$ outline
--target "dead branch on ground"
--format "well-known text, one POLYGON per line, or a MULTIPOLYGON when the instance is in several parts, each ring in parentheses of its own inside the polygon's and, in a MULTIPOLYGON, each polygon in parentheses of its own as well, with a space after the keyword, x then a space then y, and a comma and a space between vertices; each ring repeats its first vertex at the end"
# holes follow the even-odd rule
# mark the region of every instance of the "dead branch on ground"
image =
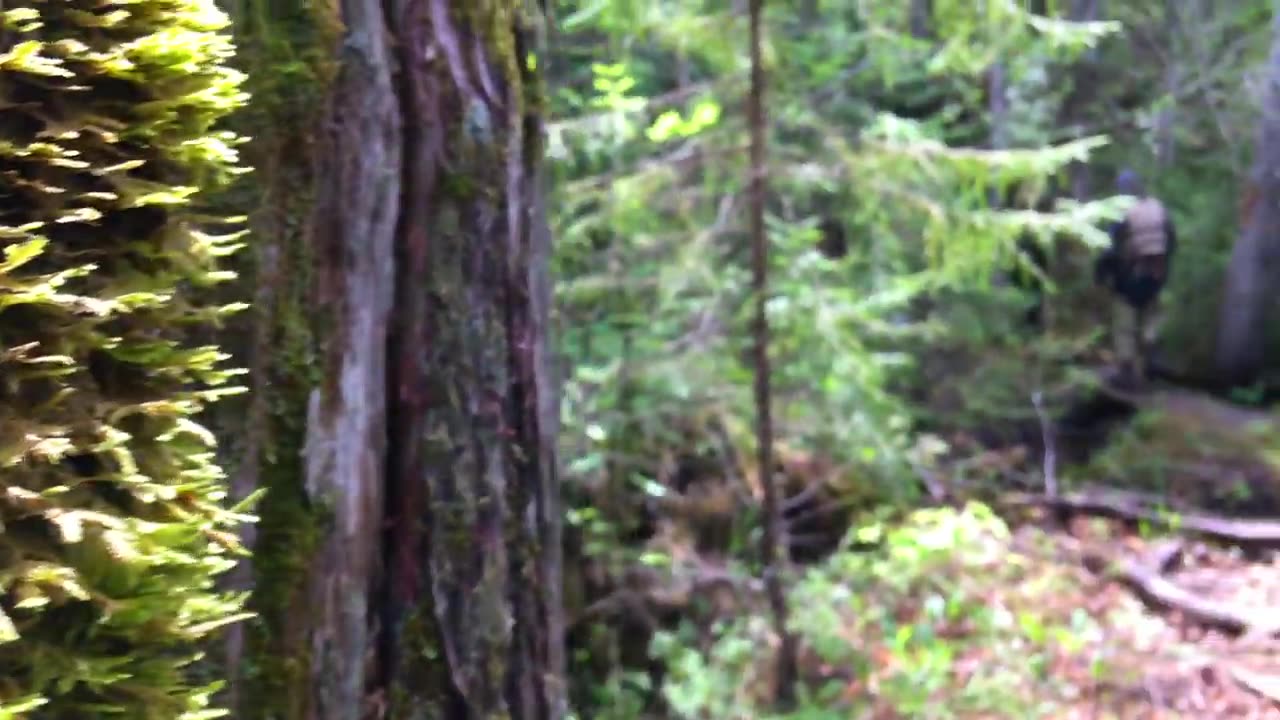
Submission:
POLYGON ((1164 509, 1151 499, 1140 494, 1103 488, 1055 496, 1018 494, 1007 497, 1006 502, 1013 506, 1042 506, 1062 512, 1104 515, 1122 520, 1147 522, 1169 530, 1198 534, 1241 545, 1280 546, 1280 522, 1273 521, 1237 519, 1188 510, 1174 510, 1164 509))
POLYGON ((1265 612, 1253 613, 1246 609, 1201 597, 1179 586, 1165 576, 1178 564, 1183 552, 1183 542, 1176 540, 1157 544, 1140 558, 1128 561, 1116 560, 1109 551, 1080 543, 1078 547, 1086 565, 1096 571, 1119 580, 1134 590, 1148 605, 1168 611, 1178 612, 1185 618, 1201 626, 1227 632, 1245 638, 1280 635, 1280 623, 1268 618, 1265 612))
POLYGON ((1244 688, 1270 701, 1280 708, 1280 679, 1275 676, 1257 673, 1242 667, 1232 665, 1228 669, 1233 679, 1244 688))

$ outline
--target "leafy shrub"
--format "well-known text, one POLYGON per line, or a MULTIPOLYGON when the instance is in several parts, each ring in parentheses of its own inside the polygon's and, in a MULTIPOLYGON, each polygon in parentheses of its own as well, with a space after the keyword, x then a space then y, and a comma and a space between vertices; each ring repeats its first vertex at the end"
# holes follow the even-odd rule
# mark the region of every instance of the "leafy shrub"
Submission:
MULTIPOLYGON (((1063 594, 1073 578, 1052 569, 1037 568, 1027 556, 1013 549, 1009 529, 983 505, 972 504, 962 510, 932 509, 915 512, 906 523, 889 531, 873 524, 854 531, 863 542, 880 541, 877 552, 841 552, 808 572, 792 590, 793 626, 804 646, 806 692, 798 710, 782 717, 831 720, 887 711, 894 717, 933 718, 986 717, 1056 717, 1082 680, 1061 670, 1069 662, 1093 679, 1102 669, 1089 646, 1100 637, 1094 620, 1078 608, 1048 601, 1063 594)), ((679 642, 674 634, 661 636, 654 646, 669 662, 665 695, 679 717, 769 718, 767 690, 772 672, 767 648, 775 643, 769 619, 762 613, 725 624, 704 652, 679 642)))
POLYGON ((211 306, 199 298, 208 287, 230 278, 217 262, 240 247, 240 233, 214 234, 233 220, 201 216, 193 203, 200 189, 223 183, 239 172, 235 135, 213 129, 217 120, 244 102, 240 75, 223 65, 234 49, 221 31, 229 22, 210 0, 64 0, 29 3, 2 13, 8 44, 0 58, 5 97, 0 122, 0 479, 0 717, 84 718, 117 715, 135 718, 209 718, 224 714, 207 708, 214 688, 198 687, 187 671, 201 641, 239 617, 240 599, 216 593, 215 576, 231 566, 238 546, 228 530, 244 518, 224 507, 225 479, 214 458, 214 438, 195 419, 207 403, 234 390, 218 348, 188 344, 193 329, 207 326, 238 307, 211 306))

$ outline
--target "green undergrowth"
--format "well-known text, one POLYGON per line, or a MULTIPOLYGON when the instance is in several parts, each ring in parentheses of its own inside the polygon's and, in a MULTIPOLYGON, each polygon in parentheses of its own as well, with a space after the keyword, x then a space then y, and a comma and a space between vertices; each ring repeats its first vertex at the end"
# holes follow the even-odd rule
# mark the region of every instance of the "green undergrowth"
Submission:
POLYGON ((662 692, 677 718, 825 720, 853 717, 971 718, 1055 718, 1108 671, 1100 621, 1081 608, 1078 572, 1069 566, 1045 563, 1016 548, 1051 542, 1045 535, 1032 531, 1016 543, 1010 529, 984 505, 971 504, 962 509, 917 510, 904 523, 892 527, 870 524, 852 530, 851 539, 879 543, 873 551, 844 550, 805 572, 791 588, 792 624, 801 641, 803 685, 799 707, 783 715, 770 713, 771 655, 762 649, 777 645, 765 613, 743 616, 716 626, 709 642, 699 643, 688 629, 658 636, 652 649, 667 662, 668 677, 662 692))
POLYGON ((1111 435, 1106 446, 1084 466, 1071 471, 1072 477, 1085 481, 1164 495, 1171 500, 1228 511, 1237 511, 1266 514, 1280 506, 1280 443, 1276 419, 1265 413, 1241 409, 1202 396, 1171 394, 1141 412, 1111 435))

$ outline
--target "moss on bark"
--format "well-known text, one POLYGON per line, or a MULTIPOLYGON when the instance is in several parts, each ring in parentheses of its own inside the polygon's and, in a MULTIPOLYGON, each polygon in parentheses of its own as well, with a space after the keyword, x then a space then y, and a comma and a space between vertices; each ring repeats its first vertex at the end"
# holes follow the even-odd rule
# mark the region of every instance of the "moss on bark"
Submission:
POLYGON ((306 718, 311 676, 307 582, 313 557, 330 521, 330 512, 307 497, 303 457, 308 396, 319 383, 318 340, 325 332, 313 309, 314 254, 308 245, 307 219, 311 211, 314 176, 314 136, 323 102, 334 73, 332 46, 338 26, 328 5, 300 0, 245 0, 235 9, 236 31, 242 42, 242 66, 248 71, 253 104, 239 117, 241 131, 254 139, 246 155, 259 171, 236 199, 241 207, 253 208, 251 220, 259 248, 244 265, 242 292, 256 297, 255 306, 239 325, 237 354, 252 368, 253 399, 221 418, 224 434, 237 439, 239 493, 266 490, 258 509, 260 521, 251 542, 254 553, 252 565, 238 583, 252 591, 248 605, 259 616, 245 625, 243 638, 226 648, 231 697, 239 716, 267 720, 306 718))
MULTIPOLYGON (((269 491, 260 508, 251 606, 262 616, 248 628, 240 702, 246 717, 285 720, 385 711, 387 719, 450 717, 562 717, 554 632, 547 627, 559 602, 541 565, 546 543, 558 544, 558 536, 522 523, 536 508, 558 519, 559 507, 547 496, 549 444, 525 415, 540 391, 523 354, 532 348, 527 266, 546 260, 531 247, 530 205, 540 153, 539 125, 521 116, 539 108, 515 2, 352 1, 342 4, 343 42, 320 46, 326 69, 301 75, 330 103, 325 117, 297 110, 298 80, 263 79, 252 127, 265 204, 254 223, 276 254, 259 254, 256 347, 272 356, 256 374, 268 404, 252 432, 262 436, 256 483, 269 491), (321 146, 284 146, 274 134, 317 135, 321 146), (396 310, 383 321, 383 291, 396 290, 396 310), (349 376, 371 393, 348 393, 349 376), (315 279, 294 278, 301 267, 314 268, 315 279), (312 216, 314 227, 299 228, 293 219, 312 216), (453 70, 464 74, 471 86, 456 86, 453 70), (388 107, 400 113, 395 129, 388 122, 388 107), (398 186, 388 177, 403 167, 398 186)), ((255 66, 290 66, 304 50, 295 43, 280 51, 254 42, 255 66)), ((251 1, 249 38, 282 20, 251 1)))

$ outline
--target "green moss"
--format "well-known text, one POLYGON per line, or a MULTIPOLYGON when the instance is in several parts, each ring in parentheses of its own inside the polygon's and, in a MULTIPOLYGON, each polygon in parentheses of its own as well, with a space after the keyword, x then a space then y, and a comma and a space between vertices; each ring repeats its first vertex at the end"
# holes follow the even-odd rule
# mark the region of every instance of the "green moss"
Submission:
POLYGON ((307 245, 306 221, 311 205, 312 172, 308 141, 335 69, 328 49, 337 23, 321 6, 303 1, 249 0, 238 14, 238 32, 245 40, 245 63, 252 79, 250 89, 257 101, 242 118, 243 132, 256 138, 249 153, 261 170, 245 202, 262 202, 253 219, 264 242, 272 243, 276 268, 272 278, 252 273, 257 284, 265 286, 271 300, 254 321, 265 326, 269 354, 266 359, 267 427, 248 430, 265 434, 259 465, 260 486, 267 491, 257 511, 260 521, 254 549, 254 584, 249 606, 259 615, 246 630, 246 653, 241 670, 243 716, 264 720, 306 718, 310 679, 307 591, 312 559, 330 522, 330 512, 310 501, 304 488, 305 468, 302 452, 305 441, 308 397, 319 381, 316 338, 324 336, 310 299, 313 260, 307 245))
POLYGON ((470 28, 482 38, 494 63, 503 70, 505 84, 513 90, 513 97, 520 98, 523 84, 523 58, 517 57, 514 32, 520 19, 520 7, 516 0, 478 0, 468 3, 455 3, 454 7, 461 13, 462 27, 470 28))
MULTIPOLYGON (((254 589, 249 606, 260 616, 249 628, 245 696, 256 717, 266 720, 305 717, 310 675, 309 644, 307 640, 307 582, 313 558, 330 520, 327 509, 314 505, 304 489, 305 463, 303 455, 307 399, 316 382, 314 339, 306 313, 309 259, 300 227, 293 229, 280 241, 285 251, 281 265, 296 269, 286 275, 289 282, 278 290, 275 316, 269 319, 273 326, 270 413, 267 448, 260 460, 260 482, 267 491, 259 508, 260 529, 254 549, 254 589)), ((306 207, 307 201, 301 197, 285 207, 297 212, 306 207)))
MULTIPOLYGON (((250 606, 259 616, 249 629, 247 666, 245 676, 247 708, 253 708, 254 716, 263 720, 280 720, 306 717, 310 669, 309 645, 307 641, 307 580, 312 559, 328 522, 326 509, 313 506, 298 486, 301 462, 284 461, 275 463, 263 483, 268 490, 261 507, 262 530, 255 546, 255 584, 250 606)), ((289 445, 301 439, 290 436, 289 445)))
MULTIPOLYGON (((306 640, 306 583, 312 559, 328 524, 329 513, 309 500, 304 487, 305 467, 302 452, 305 443, 307 399, 316 382, 314 336, 306 310, 309 260, 301 227, 283 228, 283 236, 277 239, 282 251, 281 266, 295 269, 284 274, 288 281, 276 290, 275 314, 259 321, 271 323, 270 345, 268 427, 251 429, 266 435, 262 456, 258 459, 260 484, 266 491, 257 512, 260 526, 254 548, 254 581, 250 607, 260 616, 249 625, 244 696, 258 719, 304 717, 309 677, 308 644, 306 640)), ((292 194, 292 202, 284 203, 285 220, 306 207, 306 199, 292 194)))
POLYGON ((434 616, 434 610, 430 603, 421 603, 407 618, 401 630, 400 647, 403 654, 403 670, 398 682, 393 683, 388 717, 407 720, 411 718, 442 718, 447 716, 439 693, 424 693, 423 688, 448 688, 450 681, 448 671, 434 616))
POLYGON ((527 115, 541 115, 544 109, 545 90, 540 73, 536 71, 535 47, 526 47, 522 53, 516 42, 516 32, 524 32, 532 39, 533 32, 529 32, 530 21, 525 16, 524 4, 513 0, 480 0, 476 2, 455 4, 464 27, 474 28, 482 39, 493 62, 502 69, 503 79, 516 103, 512 116, 517 121, 527 115))
POLYGON ((28 711, 34 702, 41 718, 122 717, 141 718, 217 717, 209 708, 214 688, 202 686, 191 666, 200 648, 225 624, 242 619, 240 600, 216 592, 216 577, 234 565, 235 529, 244 519, 224 508, 226 484, 212 435, 196 421, 211 402, 236 390, 219 348, 189 345, 192 327, 209 328, 239 308, 214 303, 210 289, 234 278, 223 261, 241 245, 233 220, 214 217, 202 193, 240 175, 237 135, 219 129, 221 119, 244 102, 241 74, 225 66, 235 49, 224 32, 227 21, 210 0, 137 0, 105 16, 93 0, 30 4, 2 14, 10 51, 0 56, 8 103, 0 112, 0 154, 6 167, 0 188, 7 201, 0 215, 5 260, 0 267, 0 521, 0 718, 28 711))
POLYGON ((476 185, 473 179, 459 174, 446 172, 442 179, 440 189, 441 194, 460 201, 465 201, 473 197, 477 190, 476 185))
MULTIPOLYGON (((287 230, 289 240, 281 263, 289 282, 277 290, 276 314, 265 321, 273 323, 269 375, 269 427, 265 429, 268 440, 259 465, 260 486, 266 490, 258 512, 260 528, 254 548, 254 585, 250 605, 261 617, 250 627, 247 687, 246 695, 260 718, 300 718, 305 709, 298 704, 307 696, 309 661, 305 636, 306 583, 312 559, 328 523, 328 512, 310 501, 304 488, 305 462, 302 453, 305 442, 308 396, 317 382, 314 336, 307 310, 308 259, 300 227, 287 230)), ((305 201, 289 208, 302 213, 305 201)))
POLYGON ((1173 393, 1163 401, 1137 415, 1129 424, 1117 430, 1103 450, 1075 474, 1094 483, 1100 478, 1118 478, 1125 486, 1162 493, 1166 491, 1185 501, 1211 507, 1249 505, 1258 502, 1269 508, 1280 502, 1280 447, 1277 443, 1276 420, 1266 415, 1246 411, 1193 395, 1173 393))

